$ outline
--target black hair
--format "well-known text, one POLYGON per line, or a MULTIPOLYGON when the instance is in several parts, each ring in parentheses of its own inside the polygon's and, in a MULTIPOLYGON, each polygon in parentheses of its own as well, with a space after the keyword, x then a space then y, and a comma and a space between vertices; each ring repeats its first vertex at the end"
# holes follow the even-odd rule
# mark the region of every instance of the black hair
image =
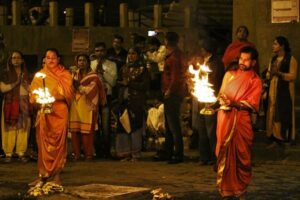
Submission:
POLYGON ((44 56, 45 57, 46 57, 46 53, 49 51, 54 52, 57 56, 57 57, 61 58, 61 56, 59 52, 56 48, 50 48, 46 49, 44 56))
POLYGON ((170 45, 175 46, 176 46, 179 41, 179 35, 175 32, 167 32, 165 36, 165 38, 168 42, 170 45))
POLYGON ((78 53, 80 54, 76 55, 75 60, 76 63, 75 64, 77 65, 79 57, 85 57, 87 61, 89 67, 90 60, 89 56, 87 54, 83 53, 78 53))
POLYGON ((123 44, 124 40, 123 37, 121 35, 117 34, 115 34, 114 37, 114 39, 119 39, 123 44))
POLYGON ((240 25, 236 30, 236 35, 238 33, 239 29, 243 28, 245 30, 247 37, 249 36, 249 32, 248 28, 244 25, 240 25))
POLYGON ((141 50, 137 47, 133 46, 134 47, 130 47, 128 50, 128 53, 130 49, 131 49, 138 54, 138 56, 139 58, 141 54, 141 50))
POLYGON ((284 50, 286 53, 290 53, 291 51, 291 47, 290 49, 289 43, 286 37, 282 36, 277 36, 275 39, 278 43, 280 46, 284 46, 284 50))
POLYGON ((155 45, 159 47, 161 44, 158 38, 154 37, 150 37, 148 40, 148 44, 153 45, 155 45))
MULTIPOLYGON (((27 70, 26 65, 24 58, 24 54, 20 51, 18 50, 15 50, 11 51, 11 52, 7 60, 7 69, 5 69, 9 71, 12 70, 13 67, 12 62, 12 57, 13 53, 18 53, 21 57, 23 61, 22 65, 21 63, 21 68, 22 72, 26 71, 27 70)), ((7 78, 6 76, 5 78, 7 78)))
POLYGON ((254 60, 258 60, 258 51, 256 50, 257 49, 251 46, 247 46, 243 47, 240 51, 240 53, 250 53, 251 55, 251 59, 254 60))
POLYGON ((97 42, 96 44, 95 42, 94 48, 103 47, 105 50, 106 48, 106 44, 103 42, 97 42))
POLYGON ((40 15, 38 11, 36 10, 32 10, 31 12, 31 16, 35 18, 33 19, 38 19, 39 15, 40 15))

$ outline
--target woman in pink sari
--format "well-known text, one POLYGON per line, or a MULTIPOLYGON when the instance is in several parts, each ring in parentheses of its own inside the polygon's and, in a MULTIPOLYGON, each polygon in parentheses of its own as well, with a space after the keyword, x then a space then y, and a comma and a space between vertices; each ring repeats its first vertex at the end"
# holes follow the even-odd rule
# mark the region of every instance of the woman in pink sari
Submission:
POLYGON ((239 61, 239 69, 228 71, 224 77, 220 92, 220 101, 221 109, 218 113, 217 132, 217 144, 216 148, 217 164, 217 185, 222 196, 223 197, 228 197, 235 196, 242 200, 245 199, 245 195, 246 189, 251 180, 251 150, 253 138, 253 133, 251 123, 250 113, 259 111, 258 110, 262 88, 261 81, 257 74, 253 71, 258 55, 257 51, 252 47, 245 47, 241 49, 239 61))

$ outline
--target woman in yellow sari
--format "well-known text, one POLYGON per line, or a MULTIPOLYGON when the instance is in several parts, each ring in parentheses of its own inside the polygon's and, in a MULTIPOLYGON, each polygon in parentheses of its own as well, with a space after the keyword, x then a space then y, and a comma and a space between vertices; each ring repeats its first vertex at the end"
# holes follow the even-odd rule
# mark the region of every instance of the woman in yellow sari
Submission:
POLYGON ((106 104, 106 97, 104 85, 98 76, 96 72, 91 71, 89 59, 88 55, 84 54, 79 54, 75 59, 76 65, 70 70, 72 74, 73 80, 73 85, 75 89, 75 97, 71 103, 70 114, 69 130, 72 135, 72 148, 73 160, 79 160, 81 151, 81 146, 83 147, 85 158, 85 160, 92 160, 93 156, 94 144, 94 132, 97 128, 98 114, 98 108, 99 104, 103 106, 106 104))

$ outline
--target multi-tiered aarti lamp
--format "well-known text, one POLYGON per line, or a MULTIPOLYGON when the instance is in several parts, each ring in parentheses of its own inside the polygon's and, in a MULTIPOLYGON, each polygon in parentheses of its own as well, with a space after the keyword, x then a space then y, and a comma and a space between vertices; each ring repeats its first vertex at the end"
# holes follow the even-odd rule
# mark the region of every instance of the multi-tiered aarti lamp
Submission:
POLYGON ((194 83, 192 92, 193 96, 195 96, 199 102, 201 102, 205 104, 204 108, 200 110, 200 114, 207 115, 211 115, 215 113, 214 109, 210 107, 213 104, 217 101, 217 99, 214 94, 214 90, 212 88, 212 84, 208 82, 208 74, 212 72, 209 68, 208 66, 204 65, 196 64, 199 68, 195 70, 193 65, 189 65, 189 72, 193 75, 192 79, 193 83, 194 83))
POLYGON ((42 80, 43 84, 43 88, 40 88, 33 90, 33 94, 36 94, 36 102, 41 105, 41 112, 47 114, 52 112, 52 104, 55 100, 55 98, 50 94, 48 89, 46 86, 45 82, 46 74, 39 72, 35 74, 35 77, 43 79, 42 80))

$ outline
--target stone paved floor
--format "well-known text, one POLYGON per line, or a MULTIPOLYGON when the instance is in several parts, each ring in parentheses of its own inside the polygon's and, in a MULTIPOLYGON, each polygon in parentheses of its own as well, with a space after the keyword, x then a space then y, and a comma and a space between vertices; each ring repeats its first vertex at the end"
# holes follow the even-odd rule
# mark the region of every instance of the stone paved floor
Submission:
MULTIPOLYGON (((175 165, 171 165, 164 162, 151 162, 152 152, 143 153, 143 157, 142 161, 132 162, 123 162, 117 161, 99 160, 91 162, 68 162, 63 172, 62 177, 63 183, 68 192, 64 194, 45 197, 38 199, 59 199, 63 200, 78 199, 72 192, 76 186, 92 184, 104 184, 124 186, 143 187, 153 189, 160 188, 179 199, 195 200, 220 199, 217 191, 215 187, 215 174, 210 166, 199 166, 196 161, 197 152, 191 151, 186 154, 190 157, 185 163, 175 165)), ((287 147, 283 150, 277 149, 265 149, 264 145, 256 145, 254 149, 253 181, 248 189, 248 199, 255 200, 300 200, 300 151, 298 146, 291 147, 287 147)), ((0 163, 0 199, 23 199, 24 194, 28 188, 27 183, 33 180, 37 175, 37 170, 36 163, 32 162, 24 164, 15 162, 8 164, 0 163)), ((126 199, 151 199, 151 195, 148 193, 134 198, 123 198, 126 199)))

